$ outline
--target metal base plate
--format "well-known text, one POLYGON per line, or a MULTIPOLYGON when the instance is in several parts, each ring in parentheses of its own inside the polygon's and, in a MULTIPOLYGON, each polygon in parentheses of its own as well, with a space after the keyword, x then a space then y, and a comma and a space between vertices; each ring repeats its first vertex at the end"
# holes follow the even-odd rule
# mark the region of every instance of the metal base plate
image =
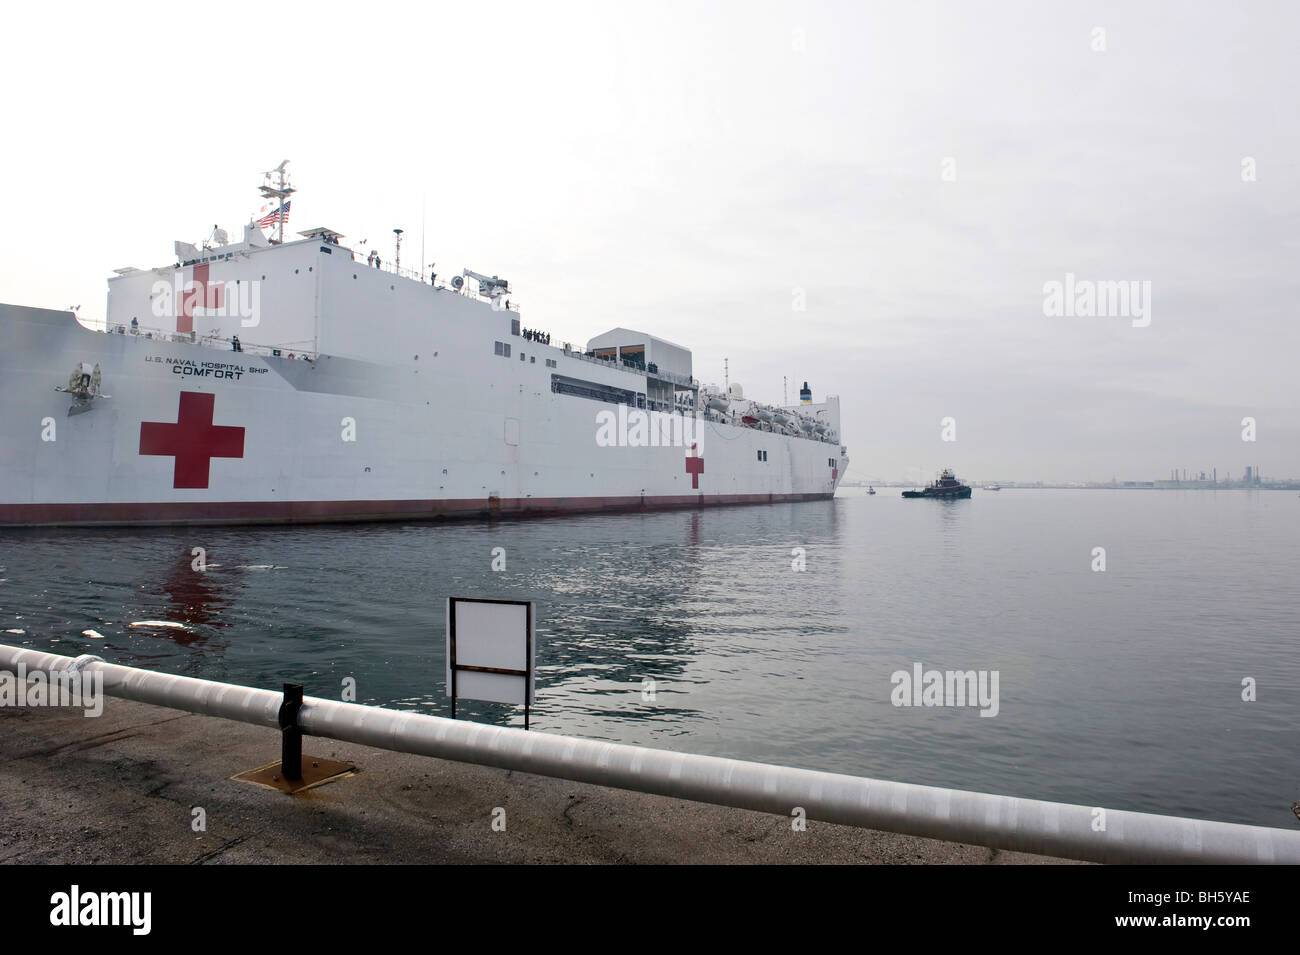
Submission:
POLYGON ((236 775, 232 779, 272 789, 288 794, 294 794, 354 774, 357 770, 352 764, 323 758, 304 755, 302 761, 301 780, 293 781, 287 780, 282 774, 280 760, 236 775))

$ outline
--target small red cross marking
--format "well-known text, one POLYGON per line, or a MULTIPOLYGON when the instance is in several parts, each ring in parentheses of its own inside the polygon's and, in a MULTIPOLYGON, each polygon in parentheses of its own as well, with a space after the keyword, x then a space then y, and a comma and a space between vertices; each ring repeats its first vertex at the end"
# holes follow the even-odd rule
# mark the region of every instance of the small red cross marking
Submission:
POLYGON ((177 312, 177 332, 185 333, 194 331, 194 308, 222 308, 224 299, 224 286, 220 283, 209 285, 210 266, 207 264, 195 265, 193 281, 197 287, 188 288, 182 292, 177 312))
POLYGON ((180 393, 177 423, 141 422, 139 454, 175 456, 173 488, 209 488, 210 461, 214 457, 243 458, 245 428, 213 425, 215 395, 209 393, 184 392, 180 393))
POLYGON ((686 472, 692 476, 692 485, 693 489, 699 489, 699 479, 704 469, 704 464, 702 456, 698 454, 696 443, 691 445, 692 454, 687 456, 685 460, 685 464, 686 472))

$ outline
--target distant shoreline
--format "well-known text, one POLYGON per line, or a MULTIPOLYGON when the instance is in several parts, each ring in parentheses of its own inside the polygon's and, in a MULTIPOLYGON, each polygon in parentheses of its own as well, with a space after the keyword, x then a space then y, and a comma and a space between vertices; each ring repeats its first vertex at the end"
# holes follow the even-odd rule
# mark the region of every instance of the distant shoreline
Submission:
MULTIPOLYGON (((1293 483, 1250 486, 1194 483, 1177 484, 1161 483, 1093 484, 999 483, 999 490, 1029 490, 1052 489, 1085 490, 1150 490, 1173 491, 1201 490, 1218 491, 1285 491, 1300 492, 1300 481, 1293 483)), ((899 488, 907 489, 922 486, 911 482, 886 482, 851 484, 841 482, 840 489, 899 488)), ((976 490, 984 490, 981 484, 975 483, 970 486, 976 490)))

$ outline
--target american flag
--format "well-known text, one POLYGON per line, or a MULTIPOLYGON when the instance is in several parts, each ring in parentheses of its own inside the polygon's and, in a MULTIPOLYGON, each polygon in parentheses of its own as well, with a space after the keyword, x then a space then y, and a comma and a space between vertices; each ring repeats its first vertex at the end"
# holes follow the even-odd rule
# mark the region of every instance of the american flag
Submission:
POLYGON ((257 220, 257 225, 262 228, 270 227, 281 221, 286 225, 289 217, 291 200, 284 203, 284 205, 268 214, 257 220))

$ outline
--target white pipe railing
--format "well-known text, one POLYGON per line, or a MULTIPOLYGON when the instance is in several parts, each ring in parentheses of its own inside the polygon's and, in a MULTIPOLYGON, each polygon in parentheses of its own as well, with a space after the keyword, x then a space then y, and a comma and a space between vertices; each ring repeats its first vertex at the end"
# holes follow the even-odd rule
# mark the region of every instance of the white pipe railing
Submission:
MULTIPOLYGON (((309 697, 303 703, 296 723, 304 734, 391 750, 787 816, 800 807, 809 819, 1015 851, 1109 863, 1300 863, 1300 831, 1090 807, 909 784, 547 734, 309 697)), ((105 695, 275 728, 283 697, 280 693, 110 664, 91 656, 71 657, 0 645, 0 670, 55 671, 71 668, 101 675, 105 695)))

